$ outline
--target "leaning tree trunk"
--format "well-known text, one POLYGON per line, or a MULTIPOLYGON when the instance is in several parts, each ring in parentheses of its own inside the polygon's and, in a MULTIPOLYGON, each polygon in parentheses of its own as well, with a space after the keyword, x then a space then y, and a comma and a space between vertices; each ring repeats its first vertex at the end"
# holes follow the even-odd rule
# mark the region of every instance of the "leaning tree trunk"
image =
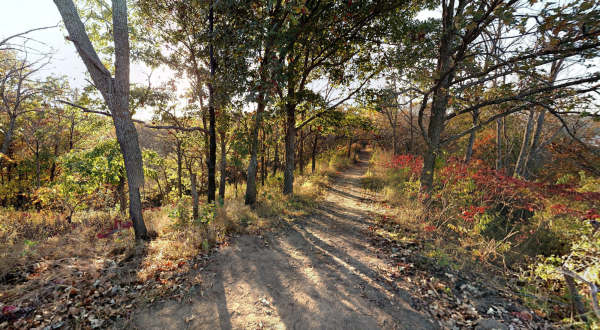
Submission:
POLYGON ((528 179, 529 177, 530 169, 536 165, 537 161, 537 157, 541 148, 541 138, 543 130, 543 126, 545 121, 545 114, 546 110, 542 109, 537 117, 530 150, 529 151, 522 170, 524 178, 528 179))
POLYGON ((101 92, 113 118, 117 140, 123 155, 126 172, 129 184, 130 206, 130 214, 137 239, 150 240, 143 220, 139 190, 144 183, 144 177, 142 157, 136 128, 129 112, 130 86, 130 54, 127 12, 127 4, 125 0, 112 0, 113 32, 115 56, 115 77, 113 78, 110 72, 102 63, 91 43, 75 6, 72 0, 54 0, 57 7, 62 17, 69 35, 68 39, 73 42, 80 56, 83 60, 96 88, 101 92))
POLYGON ((528 121, 526 127, 521 148, 516 164, 514 172, 514 176, 522 176, 528 151, 528 149, 530 146, 531 133, 533 128, 533 122, 534 114, 533 110, 530 110, 529 115, 528 121))
POLYGON ((285 106, 287 107, 286 122, 285 149, 286 152, 285 157, 284 184, 283 185, 283 195, 293 195, 294 171, 294 156, 296 127, 295 126, 295 115, 296 105, 292 103, 289 103, 285 106))

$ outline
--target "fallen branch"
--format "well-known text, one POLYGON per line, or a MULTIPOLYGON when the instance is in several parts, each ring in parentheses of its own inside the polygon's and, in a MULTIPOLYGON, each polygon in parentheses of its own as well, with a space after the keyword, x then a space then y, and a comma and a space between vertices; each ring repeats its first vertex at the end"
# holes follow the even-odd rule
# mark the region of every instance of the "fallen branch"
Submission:
POLYGON ((567 278, 568 277, 575 279, 584 283, 590 288, 590 292, 593 304, 591 304, 598 318, 600 318, 600 308, 598 304, 598 300, 597 296, 598 292, 598 287, 593 283, 588 281, 579 275, 569 270, 559 267, 556 269, 567 278))

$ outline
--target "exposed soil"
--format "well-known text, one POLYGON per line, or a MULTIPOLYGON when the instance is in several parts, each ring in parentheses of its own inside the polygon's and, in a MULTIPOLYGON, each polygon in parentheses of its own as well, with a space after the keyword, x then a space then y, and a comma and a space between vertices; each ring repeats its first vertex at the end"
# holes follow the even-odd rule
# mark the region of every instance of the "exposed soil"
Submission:
POLYGON ((141 329, 276 329, 437 329, 439 324, 428 315, 412 308, 416 304, 409 291, 388 283, 378 274, 389 265, 370 242, 368 231, 371 221, 366 209, 367 197, 359 182, 366 171, 368 154, 363 152, 357 165, 341 174, 317 208, 309 217, 294 220, 293 229, 263 236, 243 236, 234 238, 233 242, 219 251, 208 268, 201 271, 202 284, 182 299, 160 302, 134 313, 133 323, 141 329))

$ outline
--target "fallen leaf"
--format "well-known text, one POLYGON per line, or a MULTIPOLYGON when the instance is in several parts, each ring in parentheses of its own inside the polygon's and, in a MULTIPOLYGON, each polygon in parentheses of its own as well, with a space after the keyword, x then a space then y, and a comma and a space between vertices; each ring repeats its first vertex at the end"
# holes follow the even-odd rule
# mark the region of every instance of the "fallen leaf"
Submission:
POLYGON ((189 324, 189 322, 195 319, 195 317, 193 314, 192 316, 185 319, 185 323, 188 324, 189 324))

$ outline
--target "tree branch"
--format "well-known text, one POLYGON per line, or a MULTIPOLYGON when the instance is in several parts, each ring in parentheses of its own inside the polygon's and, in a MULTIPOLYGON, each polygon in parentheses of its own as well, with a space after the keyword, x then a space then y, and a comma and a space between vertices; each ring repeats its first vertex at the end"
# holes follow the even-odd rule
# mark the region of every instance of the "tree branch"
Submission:
MULTIPOLYGON (((148 128, 157 129, 171 129, 188 132, 199 131, 205 134, 208 134, 208 131, 203 128, 199 127, 184 127, 172 125, 152 125, 148 124, 144 121, 135 119, 132 119, 134 122, 139 123, 148 128)), ((80 109, 87 113, 91 113, 98 114, 112 118, 112 114, 105 112, 92 110, 87 108, 67 101, 61 100, 55 100, 61 103, 69 105, 80 109)))

